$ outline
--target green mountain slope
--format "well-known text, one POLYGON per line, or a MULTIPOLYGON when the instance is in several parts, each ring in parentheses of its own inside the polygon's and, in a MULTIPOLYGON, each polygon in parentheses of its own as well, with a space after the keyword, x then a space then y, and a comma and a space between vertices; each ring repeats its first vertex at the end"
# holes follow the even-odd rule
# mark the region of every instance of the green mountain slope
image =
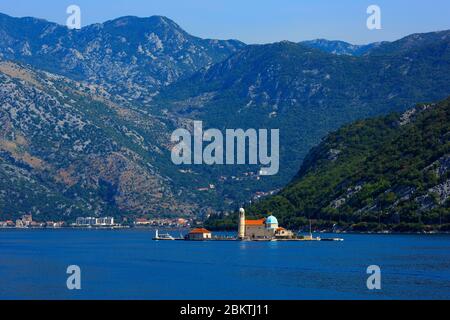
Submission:
POLYGON ((233 198, 237 203, 243 202, 257 191, 269 191, 282 187, 294 177, 308 151, 319 142, 327 133, 353 121, 394 111, 403 111, 422 101, 437 101, 450 95, 450 43, 447 30, 439 36, 425 34, 424 38, 432 37, 433 41, 422 41, 406 50, 403 45, 395 55, 394 49, 385 55, 367 55, 359 57, 330 54, 298 44, 287 42, 264 45, 248 46, 224 61, 199 72, 187 80, 178 82, 165 89, 153 101, 159 108, 175 118, 203 120, 205 127, 224 129, 229 128, 255 128, 280 129, 280 171, 277 175, 254 180, 244 181, 246 172, 258 172, 259 166, 250 166, 215 168, 206 168, 209 176, 217 182, 220 176, 232 176, 243 177, 242 181, 229 180, 222 185, 223 195, 233 198), (237 183, 239 192, 235 192, 237 183))
MULTIPOLYGON (((449 31, 415 35, 390 43, 381 43, 365 48, 356 48, 344 43, 321 41, 308 44, 321 50, 289 42, 250 46, 237 41, 225 41, 201 39, 188 34, 168 18, 155 16, 147 18, 125 17, 75 30, 35 18, 14 18, 0 14, 0 61, 16 61, 19 69, 11 72, 3 63, 0 72, 0 119, 1 159, 8 168, 25 166, 26 171, 1 169, 6 181, 29 174, 31 181, 41 182, 43 188, 17 187, 13 198, 5 181, 0 188, 0 203, 8 212, 43 211, 34 206, 35 200, 24 201, 19 209, 20 199, 39 199, 47 191, 65 200, 64 208, 73 205, 84 211, 100 212, 117 211, 120 215, 153 213, 158 214, 182 213, 204 215, 211 211, 228 210, 253 198, 279 190, 294 177, 308 151, 331 131, 355 120, 407 109, 419 102, 440 100, 450 94, 450 66, 449 31), (274 176, 258 176, 260 165, 238 166, 175 166, 170 159, 170 133, 178 127, 188 127, 196 119, 204 121, 205 128, 270 128, 281 129, 280 173, 274 176), (31 198, 25 197, 33 188, 39 196, 31 198), (90 208, 88 203, 101 203, 100 208, 90 208), (38 170, 41 162, 46 170, 38 170)), ((60 214, 69 215, 71 210, 58 210, 60 214)))
MULTIPOLYGON (((335 224, 340 228, 357 231, 380 230, 409 231, 432 229, 450 230, 450 97, 441 103, 420 105, 400 115, 394 114, 384 117, 358 121, 330 134, 316 147, 311 150, 294 180, 277 195, 267 198, 249 207, 249 212, 261 214, 271 212, 286 226, 296 228, 306 225, 311 218, 317 227, 330 228, 335 224)), ((224 219, 216 221, 212 219, 208 224, 219 226, 228 222, 224 219)))

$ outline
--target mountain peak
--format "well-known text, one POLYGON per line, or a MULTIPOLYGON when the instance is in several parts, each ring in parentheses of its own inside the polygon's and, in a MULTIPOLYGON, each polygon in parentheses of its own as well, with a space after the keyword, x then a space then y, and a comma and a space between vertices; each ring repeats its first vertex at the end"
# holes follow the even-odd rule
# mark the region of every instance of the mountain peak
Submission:
MULTIPOLYGON (((170 19, 166 17, 162 16, 139 17, 135 16, 125 16, 104 22, 100 26, 102 29, 113 34, 118 33, 125 35, 128 34, 140 34, 144 35, 145 33, 152 32, 162 35, 181 35, 185 37, 190 36, 187 32, 183 30, 180 26, 170 19)), ((88 29, 88 27, 82 29, 88 29)))
POLYGON ((134 16, 126 16, 100 23, 90 25, 77 30, 70 30, 64 26, 42 20, 31 18, 15 18, 1 14, 0 19, 0 56, 5 59, 32 64, 47 71, 80 79, 86 79, 105 86, 106 90, 129 97, 150 97, 162 87, 182 77, 189 76, 201 68, 223 60, 244 46, 242 42, 232 41, 203 39, 190 35, 171 19, 163 16, 138 17, 134 16), (133 86, 128 85, 132 82, 133 86))
POLYGON ((357 45, 349 43, 344 41, 338 40, 316 39, 313 40, 303 41, 299 43, 308 47, 318 49, 325 52, 334 54, 339 55, 343 55, 360 56, 365 54, 374 48, 378 47, 382 43, 370 43, 366 45, 357 45))
POLYGON ((133 24, 146 24, 155 26, 156 25, 170 27, 182 30, 181 27, 172 20, 164 16, 155 15, 147 17, 129 16, 125 16, 110 20, 102 24, 109 25, 113 25, 117 27, 122 27, 129 26, 133 24))
POLYGON ((369 53, 372 55, 395 55, 402 54, 411 50, 416 50, 423 47, 427 47, 439 45, 444 44, 442 45, 447 46, 450 39, 450 30, 444 30, 440 31, 424 33, 418 33, 412 34, 395 41, 391 42, 385 42, 379 43, 381 44, 369 53))

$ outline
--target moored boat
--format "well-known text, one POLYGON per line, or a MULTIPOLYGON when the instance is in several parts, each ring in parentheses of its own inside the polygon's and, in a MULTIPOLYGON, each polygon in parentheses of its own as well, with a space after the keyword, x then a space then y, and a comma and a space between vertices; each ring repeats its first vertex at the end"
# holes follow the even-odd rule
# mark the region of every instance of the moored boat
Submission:
POLYGON ((153 240, 175 240, 175 238, 169 234, 168 233, 164 233, 160 234, 159 233, 157 229, 155 232, 155 238, 154 236, 153 240))

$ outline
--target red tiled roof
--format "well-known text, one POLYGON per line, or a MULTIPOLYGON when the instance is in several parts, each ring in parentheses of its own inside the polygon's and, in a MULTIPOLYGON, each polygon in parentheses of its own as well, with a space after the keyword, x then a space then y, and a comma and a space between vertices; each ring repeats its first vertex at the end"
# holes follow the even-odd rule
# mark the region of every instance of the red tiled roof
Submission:
POLYGON ((256 220, 245 220, 245 225, 256 226, 263 226, 265 222, 266 219, 264 218, 256 220))
POLYGON ((195 234, 202 233, 200 234, 209 233, 211 232, 206 229, 202 228, 197 228, 192 230, 188 233, 193 234, 195 234))

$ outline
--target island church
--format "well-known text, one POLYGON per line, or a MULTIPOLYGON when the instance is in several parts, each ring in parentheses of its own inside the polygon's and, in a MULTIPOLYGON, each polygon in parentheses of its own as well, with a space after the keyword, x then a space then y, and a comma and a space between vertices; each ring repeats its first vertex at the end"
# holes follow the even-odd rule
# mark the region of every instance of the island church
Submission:
POLYGON ((278 221, 273 215, 268 216, 270 217, 254 220, 246 220, 245 215, 245 211, 242 207, 239 212, 238 238, 242 240, 259 240, 278 239, 289 239, 293 238, 293 232, 285 229, 279 226, 278 221))

